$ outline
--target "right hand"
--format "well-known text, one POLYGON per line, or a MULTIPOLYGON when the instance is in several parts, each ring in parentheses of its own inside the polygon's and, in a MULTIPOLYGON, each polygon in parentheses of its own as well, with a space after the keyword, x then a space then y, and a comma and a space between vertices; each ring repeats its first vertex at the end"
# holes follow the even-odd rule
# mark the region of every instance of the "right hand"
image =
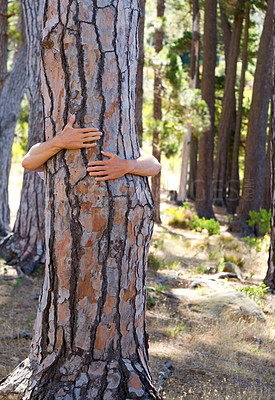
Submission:
POLYGON ((81 128, 72 128, 75 121, 75 114, 71 119, 62 131, 55 137, 56 143, 61 149, 70 149, 89 148, 93 148, 98 144, 95 142, 101 138, 102 134, 98 129, 93 127, 81 128))

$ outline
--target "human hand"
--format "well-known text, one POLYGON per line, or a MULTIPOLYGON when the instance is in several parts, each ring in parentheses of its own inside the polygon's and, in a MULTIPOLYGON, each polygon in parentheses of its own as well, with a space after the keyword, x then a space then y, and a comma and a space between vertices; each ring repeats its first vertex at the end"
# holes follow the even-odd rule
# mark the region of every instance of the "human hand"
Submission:
POLYGON ((98 129, 93 127, 81 128, 72 128, 75 121, 75 116, 74 114, 69 122, 62 131, 62 132, 58 134, 55 138, 56 144, 61 149, 71 149, 88 148, 92 148, 97 145, 96 141, 99 140, 102 134, 98 129))
POLYGON ((116 154, 102 151, 100 152, 109 159, 106 160, 89 162, 87 170, 90 176, 94 176, 96 181, 104 181, 121 177, 130 172, 131 160, 122 159, 118 156, 116 154))

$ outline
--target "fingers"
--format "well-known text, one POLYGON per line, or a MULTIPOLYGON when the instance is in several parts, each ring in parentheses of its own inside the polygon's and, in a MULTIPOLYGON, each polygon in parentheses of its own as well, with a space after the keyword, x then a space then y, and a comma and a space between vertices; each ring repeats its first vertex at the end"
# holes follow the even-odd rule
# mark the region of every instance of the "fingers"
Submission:
POLYGON ((98 161, 100 160, 96 161, 93 161, 88 163, 89 168, 90 167, 94 167, 102 165, 103 166, 107 165, 107 161, 109 160, 98 161))
POLYGON ((112 158, 110 157, 114 156, 114 153, 107 152, 103 151, 100 152, 103 154, 103 155, 109 157, 107 158, 112 158))
POLYGON ((76 118, 75 114, 74 114, 67 125, 67 126, 72 127, 72 126, 74 123, 76 118))

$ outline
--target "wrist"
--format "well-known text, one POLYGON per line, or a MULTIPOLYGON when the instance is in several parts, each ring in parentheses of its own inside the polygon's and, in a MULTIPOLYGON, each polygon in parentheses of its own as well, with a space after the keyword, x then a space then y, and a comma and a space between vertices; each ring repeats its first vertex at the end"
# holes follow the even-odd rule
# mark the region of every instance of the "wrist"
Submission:
POLYGON ((54 150, 58 151, 57 152, 63 149, 64 149, 64 145, 62 144, 62 140, 60 134, 61 133, 57 133, 57 135, 51 139, 51 144, 54 150))
POLYGON ((135 161, 137 160, 125 160, 125 170, 126 170, 125 174, 129 173, 133 173, 135 169, 135 161))

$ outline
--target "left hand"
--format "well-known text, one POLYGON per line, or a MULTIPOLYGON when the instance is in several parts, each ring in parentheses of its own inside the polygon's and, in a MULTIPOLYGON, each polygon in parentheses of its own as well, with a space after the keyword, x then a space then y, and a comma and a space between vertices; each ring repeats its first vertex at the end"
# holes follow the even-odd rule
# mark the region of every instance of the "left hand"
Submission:
POLYGON ((104 181, 114 179, 121 177, 130 172, 130 160, 126 160, 121 158, 115 154, 107 152, 101 151, 101 153, 109 159, 101 161, 100 160, 91 162, 89 162, 87 170, 90 176, 94 176, 96 181, 104 181))

